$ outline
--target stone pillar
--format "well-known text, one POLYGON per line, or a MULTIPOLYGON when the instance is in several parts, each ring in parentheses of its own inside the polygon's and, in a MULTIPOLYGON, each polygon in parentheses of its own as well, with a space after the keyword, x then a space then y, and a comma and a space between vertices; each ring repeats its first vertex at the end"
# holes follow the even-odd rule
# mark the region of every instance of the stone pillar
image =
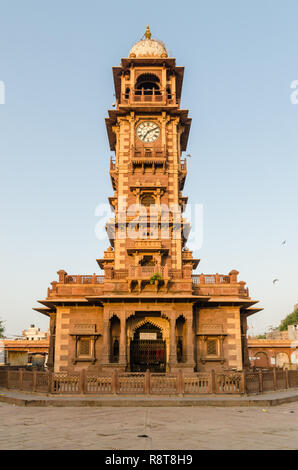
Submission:
POLYGON ((170 355, 169 360, 171 369, 176 366, 177 366, 177 356, 176 337, 176 318, 173 316, 170 320, 170 355))
POLYGON ((102 357, 101 362, 103 364, 107 364, 110 362, 109 359, 109 352, 110 334, 110 330, 109 326, 110 326, 109 318, 105 316, 104 315, 104 319, 103 338, 102 357))
POLYGON ((127 363, 126 346, 126 319, 124 315, 120 317, 120 334, 119 353, 119 364, 124 365, 126 368, 127 363))
POLYGON ((192 368, 193 371, 195 365, 194 358, 194 342, 193 321, 193 315, 189 314, 186 319, 186 363, 188 367, 192 368))

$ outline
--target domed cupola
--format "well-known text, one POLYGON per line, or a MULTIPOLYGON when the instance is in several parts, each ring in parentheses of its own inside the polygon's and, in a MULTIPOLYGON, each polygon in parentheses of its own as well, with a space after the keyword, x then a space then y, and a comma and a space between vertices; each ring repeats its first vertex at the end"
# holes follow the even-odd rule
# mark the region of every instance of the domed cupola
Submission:
POLYGON ((159 40, 151 38, 151 34, 150 30, 149 25, 147 25, 146 32, 143 38, 134 45, 131 49, 129 54, 129 58, 156 58, 154 57, 163 58, 167 58, 168 56, 166 48, 163 42, 159 40))

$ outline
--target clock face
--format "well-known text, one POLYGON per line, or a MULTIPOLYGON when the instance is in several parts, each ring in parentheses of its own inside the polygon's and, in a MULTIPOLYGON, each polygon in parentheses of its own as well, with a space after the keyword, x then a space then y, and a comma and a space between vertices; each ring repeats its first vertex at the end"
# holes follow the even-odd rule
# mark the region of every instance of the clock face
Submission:
POLYGON ((160 135, 160 130, 159 126, 155 123, 151 121, 146 121, 148 122, 142 122, 137 128, 136 133, 138 137, 142 142, 149 143, 156 141, 160 135))

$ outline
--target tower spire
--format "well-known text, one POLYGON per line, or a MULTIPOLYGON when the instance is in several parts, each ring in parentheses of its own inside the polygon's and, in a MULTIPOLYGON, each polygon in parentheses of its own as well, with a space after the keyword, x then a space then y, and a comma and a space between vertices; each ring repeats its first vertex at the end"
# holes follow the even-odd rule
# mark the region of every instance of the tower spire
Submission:
POLYGON ((146 39, 151 39, 151 33, 148 23, 147 25, 145 35, 146 39))

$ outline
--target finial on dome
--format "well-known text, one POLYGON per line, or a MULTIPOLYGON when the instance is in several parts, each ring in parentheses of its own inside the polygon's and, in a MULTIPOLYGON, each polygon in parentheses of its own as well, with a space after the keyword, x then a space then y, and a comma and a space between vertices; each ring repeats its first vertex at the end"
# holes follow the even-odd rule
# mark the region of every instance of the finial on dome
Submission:
POLYGON ((150 30, 149 25, 147 25, 146 30, 146 31, 145 35, 146 39, 151 39, 151 34, 150 30))
POLYGON ((129 58, 150 58, 157 57, 164 58, 168 57, 165 45, 161 41, 152 38, 151 32, 148 24, 146 30, 146 31, 142 38, 138 42, 134 44, 129 53, 129 58))

